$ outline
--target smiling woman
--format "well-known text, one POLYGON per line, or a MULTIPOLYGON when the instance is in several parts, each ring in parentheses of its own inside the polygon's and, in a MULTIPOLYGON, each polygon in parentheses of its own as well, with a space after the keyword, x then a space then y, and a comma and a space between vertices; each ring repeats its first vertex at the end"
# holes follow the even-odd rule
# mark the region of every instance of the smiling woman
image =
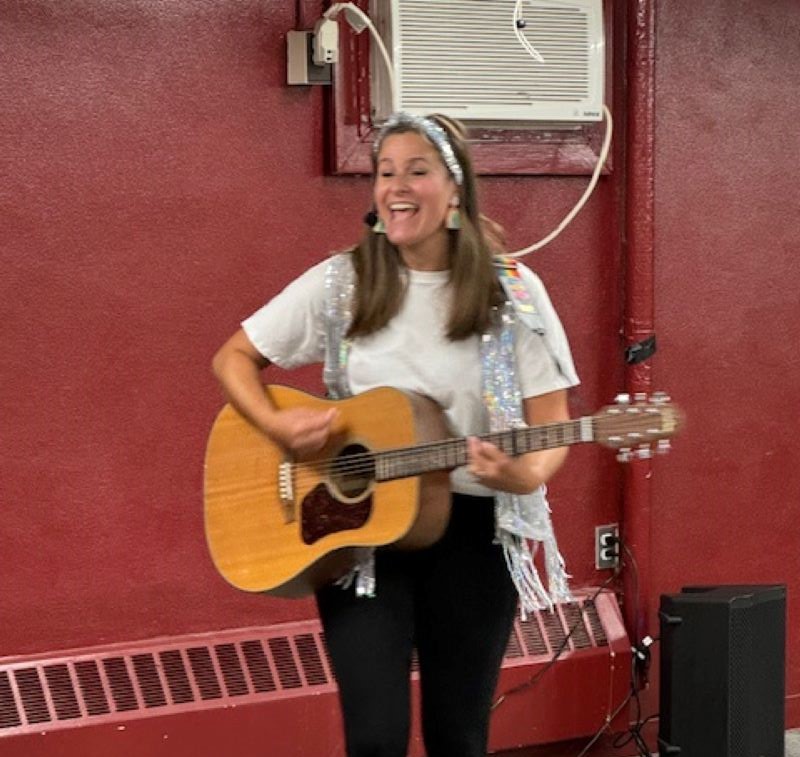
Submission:
POLYGON ((492 308, 501 302, 502 294, 493 266, 491 250, 498 240, 497 227, 479 213, 476 183, 463 127, 450 119, 439 115, 424 119, 397 113, 385 125, 376 140, 373 155, 374 182, 373 197, 379 220, 354 251, 354 262, 359 278, 350 336, 366 335, 386 325, 399 309, 402 300, 404 283, 400 268, 412 270, 448 270, 452 290, 450 316, 447 325, 447 336, 458 340, 485 330, 490 321, 492 308), (494 231, 488 241, 483 231, 487 227, 494 231))
MULTIPOLYGON (((323 462, 351 445, 347 420, 331 407, 273 406, 261 383, 260 370, 273 362, 286 369, 321 361, 331 397, 344 397, 387 386, 428 398, 437 404, 452 436, 469 437, 467 466, 455 460, 436 486, 444 487, 451 518, 437 542, 412 552, 388 545, 365 549, 350 575, 317 591, 317 601, 339 687, 349 757, 406 754, 409 731, 409 681, 412 650, 417 649, 422 691, 422 722, 427 753, 439 757, 484 757, 486 750, 490 704, 518 600, 529 611, 568 597, 564 567, 554 539, 543 487, 567 457, 565 447, 515 454, 477 437, 508 427, 568 420, 566 390, 578 382, 563 329, 540 280, 524 266, 494 257, 503 231, 479 214, 475 179, 462 126, 440 115, 423 118, 400 113, 391 117, 379 134, 373 156, 375 221, 358 245, 310 269, 248 319, 215 355, 214 368, 235 409, 292 457, 323 462), (548 589, 535 568, 528 543, 543 544, 548 589), (525 296, 507 298, 497 270, 525 296)), ((315 500, 324 500, 329 522, 349 503, 336 500, 334 485, 322 484, 313 491, 315 500)), ((287 494, 282 507, 305 526, 309 514, 287 494)), ((352 529, 352 545, 360 544, 352 524, 337 528, 338 545, 352 529)))
POLYGON ((397 247, 405 266, 417 270, 444 270, 448 268, 448 233, 445 223, 448 213, 459 205, 458 187, 440 159, 436 149, 423 137, 413 131, 390 136, 383 141, 378 158, 378 167, 374 190, 375 205, 389 241, 397 247))

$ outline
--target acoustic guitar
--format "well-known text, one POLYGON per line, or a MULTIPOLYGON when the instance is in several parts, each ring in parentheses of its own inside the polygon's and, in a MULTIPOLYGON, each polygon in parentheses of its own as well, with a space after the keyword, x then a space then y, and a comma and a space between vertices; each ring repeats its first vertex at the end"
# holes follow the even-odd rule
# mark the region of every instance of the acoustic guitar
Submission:
MULTIPOLYGON (((356 548, 393 545, 404 550, 432 545, 444 532, 450 513, 449 471, 467 463, 467 439, 450 436, 441 409, 429 398, 390 388, 379 388, 339 401, 322 399, 285 386, 271 385, 264 390, 277 409, 304 407, 324 411, 335 405, 339 412, 326 446, 309 459, 293 459, 249 423, 231 405, 225 405, 214 422, 207 445, 204 481, 205 532, 212 560, 223 577, 237 589, 289 597, 302 597, 347 572, 355 562, 356 548)), ((595 442, 618 450, 621 461, 665 451, 681 423, 681 414, 664 394, 620 399, 593 416, 481 435, 510 455, 583 443, 595 442)))

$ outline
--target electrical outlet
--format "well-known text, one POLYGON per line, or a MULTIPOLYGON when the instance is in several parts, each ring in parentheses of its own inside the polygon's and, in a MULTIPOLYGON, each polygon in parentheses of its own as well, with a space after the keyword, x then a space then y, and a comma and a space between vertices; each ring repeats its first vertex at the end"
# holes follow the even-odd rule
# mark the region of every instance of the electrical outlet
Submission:
POLYGON ((619 565, 619 553, 620 549, 619 538, 619 528, 618 524, 609 524, 595 527, 595 564, 597 570, 616 569, 619 565))

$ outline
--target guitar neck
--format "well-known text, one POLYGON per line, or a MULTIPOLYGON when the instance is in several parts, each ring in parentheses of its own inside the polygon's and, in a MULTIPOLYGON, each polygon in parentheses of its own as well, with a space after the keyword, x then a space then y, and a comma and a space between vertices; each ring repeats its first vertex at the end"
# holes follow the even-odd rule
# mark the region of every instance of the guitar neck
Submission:
MULTIPOLYGON (((454 469, 467 464, 467 438, 455 438, 435 442, 431 442, 404 448, 375 453, 376 477, 379 482, 420 475, 429 472, 454 469)), ((594 417, 588 416, 574 420, 480 435, 478 438, 491 443, 510 456, 516 456, 536 451, 594 441, 594 417)))

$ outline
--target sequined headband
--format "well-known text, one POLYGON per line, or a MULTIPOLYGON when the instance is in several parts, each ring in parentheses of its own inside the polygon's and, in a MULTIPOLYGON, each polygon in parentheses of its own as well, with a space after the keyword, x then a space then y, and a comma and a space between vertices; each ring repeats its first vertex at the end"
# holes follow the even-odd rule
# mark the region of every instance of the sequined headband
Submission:
POLYGON ((431 119, 402 112, 397 112, 392 115, 382 127, 374 144, 374 153, 376 157, 384 139, 399 126, 408 126, 422 134, 432 143, 439 153, 444 163, 457 185, 461 186, 463 182, 463 171, 461 167, 445 130, 431 119))

